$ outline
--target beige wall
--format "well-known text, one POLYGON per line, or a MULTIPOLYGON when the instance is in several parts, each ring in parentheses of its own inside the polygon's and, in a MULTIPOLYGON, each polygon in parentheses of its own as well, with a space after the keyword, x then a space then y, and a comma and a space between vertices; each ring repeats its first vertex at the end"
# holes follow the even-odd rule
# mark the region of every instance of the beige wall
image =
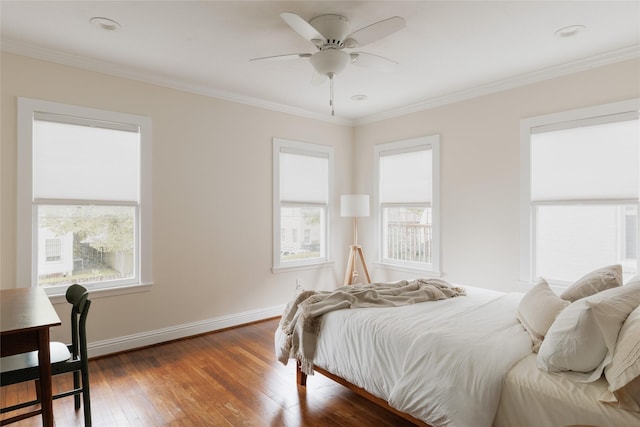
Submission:
MULTIPOLYGON (((519 264, 519 122, 521 118, 640 96, 640 60, 630 61, 353 128, 252 107, 6 53, 1 54, 1 111, 0 288, 16 287, 16 98, 20 96, 149 116, 153 122, 153 212, 154 284, 148 292, 94 299, 89 325, 90 343, 101 342, 106 350, 125 347, 193 331, 192 324, 218 325, 217 318, 236 324, 252 314, 283 305, 293 296, 297 277, 309 288, 330 288, 342 280, 347 246, 351 238, 351 221, 339 217, 339 194, 355 191, 372 193, 373 145, 434 133, 441 134, 442 262, 444 278, 453 282, 515 291, 519 264), (273 136, 335 146, 336 167, 331 251, 336 265, 319 270, 304 270, 275 274, 271 273, 272 243, 271 140, 273 136)), ((370 264, 375 259, 372 218, 360 220, 359 236, 370 264)), ((373 280, 404 278, 409 274, 373 268, 373 280)), ((53 329, 54 338, 63 339, 67 333, 64 327, 53 329)), ((67 305, 57 304, 62 320, 66 321, 67 305)))
MULTIPOLYGON (((342 275, 351 222, 339 217, 339 195, 351 191, 352 128, 220 100, 15 55, 3 53, 1 65, 2 140, 1 145, 1 288, 16 288, 16 99, 20 96, 148 116, 152 118, 153 148, 153 285, 150 291, 119 296, 94 298, 89 324, 90 342, 119 339, 180 326, 282 306, 294 295, 296 278, 301 278, 306 288, 335 286, 342 275), (333 243, 330 249, 337 263, 329 268, 272 274, 272 140, 273 136, 334 146, 335 152, 335 208, 332 212, 333 243)), ((67 304, 58 304, 57 308, 63 321, 67 319, 67 304)), ((53 336, 66 336, 65 328, 53 328, 53 336)))
MULTIPOLYGON (((523 290, 517 286, 519 271, 519 125, 522 118, 628 99, 640 96, 640 61, 634 60, 578 73, 399 117, 356 127, 355 134, 357 165, 356 187, 358 191, 372 192, 373 145, 380 143, 433 134, 441 134, 441 167, 442 269, 445 279, 452 282, 509 291, 523 290)), ((372 221, 362 222, 362 243, 368 253, 374 254, 375 248, 371 240, 372 221)), ((376 269, 374 273, 377 280, 388 280, 406 277, 404 273, 376 269)))

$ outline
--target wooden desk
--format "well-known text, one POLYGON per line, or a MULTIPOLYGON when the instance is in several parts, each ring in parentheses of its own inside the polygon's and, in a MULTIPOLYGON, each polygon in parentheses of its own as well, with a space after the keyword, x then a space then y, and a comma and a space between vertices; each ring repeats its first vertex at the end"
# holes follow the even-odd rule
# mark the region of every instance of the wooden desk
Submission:
POLYGON ((2 357, 31 351, 38 350, 41 391, 41 409, 29 414, 29 416, 42 414, 42 426, 53 427, 52 391, 49 337, 49 327, 61 325, 60 319, 43 289, 37 288, 0 290, 0 352, 2 357))

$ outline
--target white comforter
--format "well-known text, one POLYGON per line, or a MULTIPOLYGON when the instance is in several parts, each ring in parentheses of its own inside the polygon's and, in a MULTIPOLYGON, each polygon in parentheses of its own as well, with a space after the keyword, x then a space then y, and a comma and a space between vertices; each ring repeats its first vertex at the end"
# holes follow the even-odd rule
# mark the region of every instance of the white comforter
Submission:
POLYGON ((499 403, 503 379, 510 368, 523 357, 531 352, 531 340, 516 320, 516 310, 522 294, 507 294, 467 287, 468 296, 439 301, 426 302, 399 308, 368 308, 334 311, 324 316, 315 359, 317 365, 388 401, 391 406, 435 426, 467 427, 472 426, 491 426, 499 403))

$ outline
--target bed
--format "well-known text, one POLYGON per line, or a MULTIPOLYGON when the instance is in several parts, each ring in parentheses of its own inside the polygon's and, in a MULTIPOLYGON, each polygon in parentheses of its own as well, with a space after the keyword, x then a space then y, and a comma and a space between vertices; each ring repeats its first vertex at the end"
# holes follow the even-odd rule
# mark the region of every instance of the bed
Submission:
MULTIPOLYGON (((314 370, 331 378, 418 425, 437 426, 523 426, 559 426, 579 424, 605 426, 640 426, 640 413, 618 408, 598 401, 609 386, 604 376, 595 382, 578 383, 562 375, 544 372, 536 366, 536 354, 532 352, 532 339, 518 319, 518 308, 523 297, 523 293, 505 293, 465 286, 466 296, 426 302, 399 307, 349 309, 332 311, 323 315, 313 362, 314 370)), ((303 387, 306 383, 306 375, 298 365, 297 381, 303 387)), ((280 342, 282 330, 276 330, 276 343, 280 342)))

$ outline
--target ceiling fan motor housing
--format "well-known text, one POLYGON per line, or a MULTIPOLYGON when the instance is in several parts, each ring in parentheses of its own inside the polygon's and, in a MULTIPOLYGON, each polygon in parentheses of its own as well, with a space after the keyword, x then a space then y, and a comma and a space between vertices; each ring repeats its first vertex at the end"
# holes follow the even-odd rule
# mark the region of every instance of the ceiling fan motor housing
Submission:
POLYGON ((345 37, 349 34, 350 24, 350 20, 344 16, 333 14, 327 14, 325 15, 321 15, 312 19, 309 23, 311 25, 322 35, 326 38, 328 45, 332 45, 338 47, 344 47, 345 37))

